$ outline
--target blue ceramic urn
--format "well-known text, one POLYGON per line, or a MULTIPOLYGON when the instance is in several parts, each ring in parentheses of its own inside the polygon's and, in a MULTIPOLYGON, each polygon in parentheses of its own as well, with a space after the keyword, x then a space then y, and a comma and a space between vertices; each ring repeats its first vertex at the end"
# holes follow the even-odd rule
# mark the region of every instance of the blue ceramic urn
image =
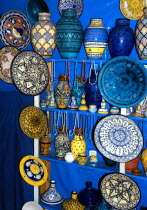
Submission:
POLYGON ((108 38, 108 46, 111 57, 122 56, 129 56, 133 48, 135 40, 134 33, 132 29, 131 29, 129 25, 130 25, 130 20, 125 18, 121 18, 123 19, 116 19, 115 27, 112 28, 109 33, 108 38))
POLYGON ((83 40, 83 28, 81 23, 77 17, 76 18, 77 14, 76 10, 72 9, 66 9, 68 10, 63 10, 62 15, 63 13, 63 17, 57 22, 56 27, 56 37, 57 47, 60 54, 62 58, 77 58, 79 51, 80 51, 83 40))

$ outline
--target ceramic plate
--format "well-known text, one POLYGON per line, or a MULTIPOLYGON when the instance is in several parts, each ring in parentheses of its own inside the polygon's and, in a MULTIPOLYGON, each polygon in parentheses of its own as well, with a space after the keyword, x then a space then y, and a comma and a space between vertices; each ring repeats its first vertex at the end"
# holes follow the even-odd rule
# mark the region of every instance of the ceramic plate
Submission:
POLYGON ((117 107, 123 108, 135 106, 143 100, 147 94, 147 73, 145 68, 141 62, 136 59, 132 58, 128 56, 119 56, 114 58, 113 58, 106 62, 101 69, 99 74, 98 81, 98 85, 101 93, 104 99, 109 103, 117 107))
POLYGON ((44 113, 38 108, 34 106, 31 106, 24 108, 20 114, 19 119, 20 126, 22 130, 28 137, 33 138, 38 138, 42 137, 45 133, 47 128, 47 119, 44 113))
POLYGON ((103 197, 112 207, 124 210, 125 209, 132 209, 135 207, 136 207, 140 200, 140 190, 136 183, 129 177, 123 174, 119 173, 112 173, 110 174, 105 176, 102 180, 100 185, 100 189, 103 197))
POLYGON ((75 0, 77 1, 69 0, 59 0, 59 4, 58 7, 61 17, 62 15, 62 11, 68 9, 75 9, 77 12, 77 16, 78 18, 81 14, 83 10, 83 1, 81 0, 75 0))
POLYGON ((141 132, 139 128, 134 121, 130 119, 127 117, 120 115, 110 115, 106 117, 105 117, 101 120, 100 120, 96 126, 94 133, 94 138, 95 144, 98 150, 106 157, 117 162, 127 162, 137 157, 141 151, 141 150, 143 146, 143 137, 141 132))
POLYGON ((10 45, 15 47, 20 50, 25 48, 30 42, 30 33, 31 27, 29 22, 26 16, 23 14, 17 11, 10 11, 6 13, 1 17, 0 29, 0 33, 1 39, 4 45, 10 45))
POLYGON ((22 208, 22 210, 43 210, 41 206, 37 203, 33 201, 28 201, 30 202, 25 203, 22 208))
POLYGON ((143 15, 143 9, 144 7, 143 0, 120 0, 120 8, 121 12, 126 18, 134 20, 141 18, 143 15))
POLYGON ((44 59, 40 55, 35 52, 31 51, 26 51, 19 53, 14 59, 12 63, 12 78, 14 83, 19 90, 23 93, 27 95, 38 95, 43 92, 46 88, 48 84, 49 78, 49 73, 47 65, 44 59))
POLYGON ((47 169, 43 162, 38 158, 34 156, 30 155, 23 157, 20 162, 19 167, 20 173, 23 179, 29 184, 34 186, 38 186, 42 185, 46 182, 48 175, 47 169))
POLYGON ((11 46, 7 46, 0 49, 0 77, 4 82, 12 84, 13 82, 11 77, 11 73, 10 68, 11 68, 11 64, 14 58, 19 52, 20 51, 16 48, 11 46))

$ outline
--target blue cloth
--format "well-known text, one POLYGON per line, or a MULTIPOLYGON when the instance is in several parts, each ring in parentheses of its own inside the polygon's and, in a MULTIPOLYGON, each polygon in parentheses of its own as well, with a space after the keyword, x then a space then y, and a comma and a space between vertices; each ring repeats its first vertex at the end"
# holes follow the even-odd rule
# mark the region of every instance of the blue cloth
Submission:
POLYGON ((22 158, 27 155, 33 155, 33 140, 25 135, 21 130, 19 123, 19 116, 21 111, 27 106, 33 105, 33 96, 27 96, 19 92, 15 91, 16 92, 10 91, 12 92, 0 92, 0 121, 1 119, 0 128, 0 210, 21 210, 24 203, 28 201, 33 200, 33 187, 25 182, 22 178, 19 171, 19 163, 22 158))

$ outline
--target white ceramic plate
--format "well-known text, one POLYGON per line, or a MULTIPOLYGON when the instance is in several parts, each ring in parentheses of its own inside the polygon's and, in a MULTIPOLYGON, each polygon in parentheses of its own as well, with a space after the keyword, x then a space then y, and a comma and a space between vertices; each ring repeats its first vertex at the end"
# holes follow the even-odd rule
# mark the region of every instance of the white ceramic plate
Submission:
POLYGON ((22 208, 22 210, 43 210, 41 206, 37 203, 33 201, 28 201, 30 202, 25 203, 22 208))

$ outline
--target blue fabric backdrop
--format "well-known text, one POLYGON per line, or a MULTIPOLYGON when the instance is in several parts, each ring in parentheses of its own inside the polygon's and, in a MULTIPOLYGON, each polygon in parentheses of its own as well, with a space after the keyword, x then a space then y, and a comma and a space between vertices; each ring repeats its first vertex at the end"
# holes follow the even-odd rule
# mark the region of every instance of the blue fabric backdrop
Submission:
POLYGON ((19 115, 22 109, 27 106, 33 105, 33 96, 26 96, 18 91, 10 92, 0 92, 0 150, 0 210, 21 210, 24 203, 28 201, 33 200, 33 187, 26 183, 21 177, 19 170, 19 163, 21 159, 26 155, 33 155, 33 140, 25 135, 21 130, 19 124, 19 115))

